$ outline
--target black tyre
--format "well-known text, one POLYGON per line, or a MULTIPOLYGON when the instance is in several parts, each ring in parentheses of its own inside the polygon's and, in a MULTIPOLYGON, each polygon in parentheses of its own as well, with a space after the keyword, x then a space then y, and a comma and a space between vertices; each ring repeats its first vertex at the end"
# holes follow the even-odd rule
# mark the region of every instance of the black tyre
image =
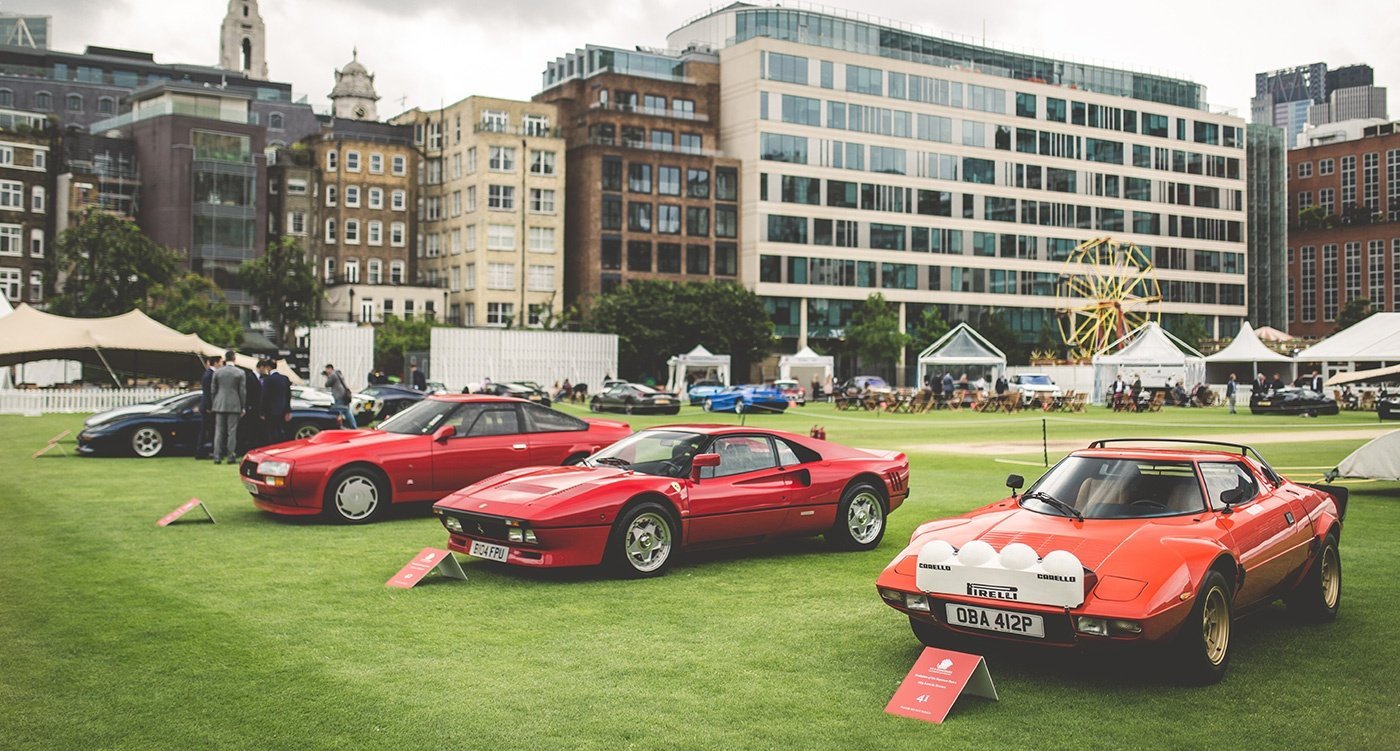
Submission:
POLYGON ((131 448, 138 457, 145 458, 151 458, 159 455, 162 451, 164 446, 163 435, 158 428, 151 426, 140 426, 131 435, 131 448))
POLYGON ((351 467, 338 471, 328 483, 323 500, 323 514, 334 521, 351 524, 361 524, 378 520, 386 514, 391 501, 388 483, 379 472, 365 467, 351 467))
POLYGON ((713 401, 714 400, 706 398, 702 403, 702 410, 705 412, 714 412, 713 401))
POLYGON ((1197 594, 1196 601, 1173 646, 1172 663, 1181 682, 1191 685, 1208 685, 1217 683, 1223 678, 1229 663, 1229 642, 1232 625, 1232 591, 1225 577, 1216 569, 1206 575, 1197 594))
POLYGON ((597 413, 601 413, 603 411, 600 404, 599 400, 595 398, 589 403, 590 411, 597 413))
POLYGON ((635 406, 630 400, 626 403, 624 411, 628 415, 633 415, 635 406))
POLYGON ((1336 535, 1330 531, 1324 539, 1317 557, 1312 566, 1297 587, 1284 598, 1289 610, 1308 622, 1323 623, 1335 620, 1340 606, 1342 575, 1342 570, 1336 535))
POLYGON ((667 415, 678 415, 680 411, 680 407, 676 407, 671 409, 666 412, 667 415))
POLYGON ((825 535, 826 542, 833 548, 844 550, 869 550, 878 546, 885 533, 887 505, 882 491, 869 482, 858 482, 846 489, 837 508, 836 520, 833 526, 825 535))
POLYGON ((643 578, 663 575, 669 568, 677 551, 679 542, 678 527, 669 509, 656 502, 645 502, 627 509, 616 521, 609 539, 606 560, 610 568, 618 575, 628 578, 643 578))

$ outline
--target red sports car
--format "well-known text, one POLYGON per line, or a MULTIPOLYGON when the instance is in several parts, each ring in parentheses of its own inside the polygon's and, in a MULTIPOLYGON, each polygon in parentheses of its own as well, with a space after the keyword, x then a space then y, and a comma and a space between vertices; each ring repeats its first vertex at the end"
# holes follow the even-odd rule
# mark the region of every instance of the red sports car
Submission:
POLYGON ((937 645, 953 633, 1064 647, 1112 644, 1153 644, 1175 651, 1172 663, 1187 682, 1204 684, 1221 680, 1228 664, 1232 620, 1245 611, 1284 597, 1291 609, 1312 620, 1331 621, 1340 603, 1341 567, 1338 546, 1348 493, 1342 488, 1296 484, 1278 475, 1253 449, 1242 445, 1178 441, 1219 446, 1210 450, 1124 446, 1105 440, 1068 455, 1018 498, 1015 492, 1024 483, 1018 475, 1007 479, 1013 495, 962 516, 925 523, 877 579, 877 590, 886 603, 907 615, 915 635, 927 645, 937 645))
POLYGON ((909 464, 903 453, 866 451, 780 431, 732 426, 678 425, 640 431, 589 457, 579 466, 517 470, 498 475, 452 494, 433 507, 450 534, 449 548, 474 556, 529 567, 591 566, 606 563, 625 576, 651 576, 663 573, 681 550, 741 543, 759 543, 779 536, 822 535, 835 547, 864 550, 874 548, 883 537, 886 516, 908 496, 909 464))
POLYGON ((572 464, 632 433, 625 423, 599 419, 582 420, 533 403, 513 398, 480 395, 443 394, 430 396, 385 420, 376 430, 326 430, 308 439, 274 445, 247 453, 240 467, 242 481, 259 509, 279 514, 308 515, 323 513, 334 520, 355 523, 374 521, 385 513, 391 503, 435 501, 460 488, 504 471, 530 466, 572 464))

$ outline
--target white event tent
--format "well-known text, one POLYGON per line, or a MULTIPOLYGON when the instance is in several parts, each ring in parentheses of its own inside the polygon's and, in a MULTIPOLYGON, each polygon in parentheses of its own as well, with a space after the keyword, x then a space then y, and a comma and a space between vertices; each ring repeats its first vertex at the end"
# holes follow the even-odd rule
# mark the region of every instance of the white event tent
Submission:
POLYGON ((702 345, 697 345, 694 349, 685 354, 673 356, 668 360, 669 375, 668 380, 668 391, 682 393, 688 389, 687 377, 694 371, 699 371, 701 378, 718 380, 726 385, 730 385, 730 367, 731 359, 729 355, 714 355, 702 345))
POLYGON ((1179 379, 1188 392, 1205 378, 1205 358, 1196 350, 1165 330, 1156 321, 1150 321, 1112 343, 1093 356, 1094 384, 1092 400, 1100 404, 1112 382, 1120 374, 1128 383, 1139 377, 1144 388, 1163 388, 1179 379))
POLYGON ((970 381, 983 376, 990 382, 1006 372, 1006 358, 1003 352, 965 322, 961 322, 920 353, 918 360, 918 376, 920 385, 925 383, 930 373, 939 378, 943 372, 949 372, 958 380, 964 372, 970 381))
POLYGON ((1379 365, 1400 363, 1400 312, 1378 312, 1347 328, 1299 352, 1295 359, 1300 362, 1313 362, 1354 367, 1354 363, 1374 363, 1379 365))
POLYGON ((824 383, 827 378, 834 377, 834 357, 829 355, 819 355, 809 347, 805 346, 794 354, 781 356, 779 360, 779 378, 796 380, 801 384, 808 384, 814 379, 824 383))
POLYGON ((1349 478, 1362 478, 1393 481, 1400 480, 1400 429, 1381 435, 1359 448, 1340 462, 1336 468, 1337 476, 1349 478))
POLYGON ((1285 382, 1293 379, 1293 360, 1265 346, 1260 340, 1250 323, 1244 321, 1238 334, 1230 344, 1220 351, 1205 357, 1208 383, 1226 383, 1231 372, 1235 372, 1239 383, 1243 384, 1252 382, 1256 374, 1263 372, 1268 379, 1277 373, 1285 382), (1252 370, 1241 370, 1244 365, 1251 366, 1252 370))

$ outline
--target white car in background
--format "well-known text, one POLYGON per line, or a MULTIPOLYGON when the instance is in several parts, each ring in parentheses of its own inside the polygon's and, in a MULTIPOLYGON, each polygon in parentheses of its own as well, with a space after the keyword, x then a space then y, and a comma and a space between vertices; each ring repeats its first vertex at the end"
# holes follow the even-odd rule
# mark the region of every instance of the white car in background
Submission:
POLYGON ((1041 373, 1021 373, 1013 376, 1009 379, 1010 389, 1020 392, 1022 402, 1028 404, 1046 397, 1057 398, 1063 395, 1061 390, 1048 375, 1041 373))
POLYGON ((334 398, 331 393, 314 387, 299 385, 292 385, 291 390, 291 397, 295 400, 299 400, 309 405, 328 407, 334 405, 334 398))

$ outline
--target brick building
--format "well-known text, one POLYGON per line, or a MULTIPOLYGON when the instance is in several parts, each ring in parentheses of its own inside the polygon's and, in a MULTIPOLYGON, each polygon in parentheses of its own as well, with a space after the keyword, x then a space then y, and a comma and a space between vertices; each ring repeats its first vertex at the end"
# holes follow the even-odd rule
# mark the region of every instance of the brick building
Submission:
POLYGON ((45 298, 45 274, 50 259, 52 186, 49 167, 52 137, 46 118, 16 111, 0 110, 0 292, 13 304, 24 302, 41 306, 45 298))

